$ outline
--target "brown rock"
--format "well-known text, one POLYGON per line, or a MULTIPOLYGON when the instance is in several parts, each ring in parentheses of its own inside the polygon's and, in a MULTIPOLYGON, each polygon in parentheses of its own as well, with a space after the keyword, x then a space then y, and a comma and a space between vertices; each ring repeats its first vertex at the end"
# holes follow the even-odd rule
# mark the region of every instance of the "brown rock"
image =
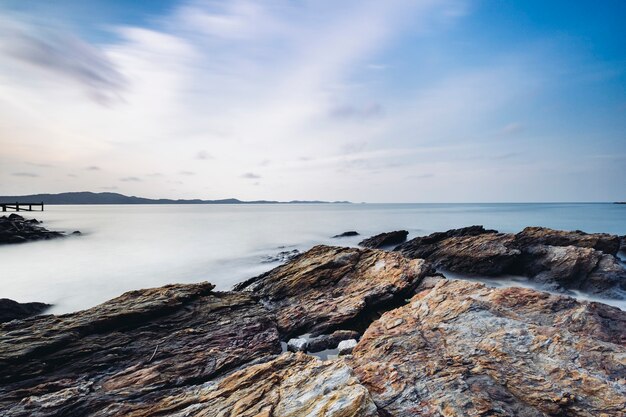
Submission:
POLYGON ((579 416, 623 416, 626 408, 625 356, 626 313, 616 308, 597 303, 580 302, 568 297, 551 295, 523 288, 492 289, 476 283, 440 280, 435 286, 416 295, 408 305, 388 312, 370 326, 347 361, 353 366, 360 381, 370 392, 383 415, 396 416, 420 415, 437 416, 533 416, 556 415, 579 416))
POLYGON ((58 316, 42 316, 0 325, 0 414, 4 416, 55 416, 94 414, 112 404, 131 400, 139 403, 147 395, 209 380, 250 361, 281 351, 276 327, 272 316, 247 293, 212 293, 213 284, 204 283, 188 285, 173 285, 160 288, 130 292, 89 310, 58 316))
POLYGON ((554 246, 571 246, 591 248, 605 253, 614 255, 618 252, 620 245, 620 240, 618 236, 604 233, 599 233, 589 234, 578 230, 574 231, 565 231, 557 230, 541 227, 526 227, 524 230, 516 235, 516 242, 518 246, 538 245, 538 244, 554 246))
POLYGON ((404 230, 398 230, 379 234, 363 240, 359 244, 359 246, 375 249, 378 249, 400 244, 405 241, 408 235, 408 231, 404 230))
POLYGON ((304 354, 285 353, 271 361, 247 367, 218 381, 189 388, 147 404, 133 405, 132 403, 112 405, 105 415, 133 417, 164 416, 188 416, 287 417, 309 416, 314 417, 377 417, 378 413, 369 393, 357 380, 350 369, 340 360, 325 362, 304 354))
POLYGON ((284 339, 304 333, 312 333, 316 335, 338 329, 349 329, 362 320, 371 321, 368 316, 378 308, 400 301, 411 296, 414 289, 424 277, 434 272, 429 264, 423 260, 409 260, 396 253, 367 249, 316 246, 289 263, 278 267, 236 288, 240 290, 248 290, 260 298, 266 306, 275 312, 279 329, 284 339))

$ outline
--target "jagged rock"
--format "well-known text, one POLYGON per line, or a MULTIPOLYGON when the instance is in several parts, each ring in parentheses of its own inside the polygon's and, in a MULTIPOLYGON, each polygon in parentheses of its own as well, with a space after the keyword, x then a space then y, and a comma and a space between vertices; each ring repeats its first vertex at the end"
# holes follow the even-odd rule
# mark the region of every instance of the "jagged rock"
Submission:
POLYGON ((18 214, 12 213, 10 216, 0 216, 0 245, 2 244, 23 243, 28 241, 43 240, 65 236, 62 232, 51 231, 37 225, 40 223, 35 219, 26 219, 18 214))
POLYGON ((273 256, 267 256, 263 259, 262 263, 270 263, 279 262, 284 263, 290 261, 299 256, 301 252, 296 249, 291 250, 282 251, 273 256))
POLYGON ((344 340, 340 342, 337 348, 338 350, 339 355, 346 355, 352 353, 353 349, 355 348, 357 344, 357 340, 353 339, 347 339, 349 340, 344 340))
POLYGON ((165 416, 266 417, 378 417, 378 411, 368 392, 353 375, 351 369, 340 360, 324 362, 310 356, 302 354, 285 353, 271 361, 250 366, 219 380, 183 390, 167 397, 160 398, 151 403, 137 405, 130 403, 112 405, 105 415, 111 415, 131 417, 165 416))
POLYGON ((131 401, 140 403, 145 396, 187 385, 198 384, 217 377, 241 365, 264 356, 281 352, 277 329, 272 315, 247 293, 214 293, 212 283, 171 286, 131 292, 88 310, 59 316, 41 316, 0 324, 0 413, 3 417, 16 416, 43 416, 94 415, 111 405, 131 401))
POLYGON ((384 416, 420 415, 437 416, 539 416, 556 415, 579 416, 623 416, 626 408, 625 361, 626 313, 614 307, 521 288, 492 289, 476 283, 442 280, 433 287, 414 296, 409 304, 386 313, 369 327, 347 360, 361 382, 369 391, 384 416))
POLYGON ((428 259, 437 267, 448 271, 494 277, 508 274, 525 276, 551 290, 560 291, 571 289, 584 291, 597 296, 623 299, 626 294, 626 270, 615 257, 617 237, 606 234, 587 234, 579 231, 567 232, 537 227, 527 228, 517 234, 498 233, 493 230, 486 230, 480 226, 473 226, 468 228, 456 229, 423 237, 419 237, 394 248, 406 257, 428 259))
POLYGON ((16 319, 21 319, 35 315, 40 314, 50 307, 51 305, 39 302, 19 303, 13 300, 4 298, 0 298, 0 323, 2 323, 16 319))
POLYGON ((400 231, 395 231, 384 233, 379 234, 363 240, 359 242, 359 246, 376 249, 397 245, 405 241, 408 235, 408 231, 404 230, 398 230, 400 231))
POLYGON ((359 233, 355 231, 347 231, 340 234, 332 236, 335 238, 347 237, 358 236, 359 234, 359 233))
POLYGON ((287 347, 289 351, 294 352, 302 352, 306 351, 308 346, 308 342, 306 339, 302 338, 291 338, 287 343, 287 347))
POLYGON ((524 230, 516 235, 516 244, 521 247, 532 245, 568 246, 585 247, 591 248, 605 253, 614 255, 618 252, 620 245, 620 240, 618 236, 604 233, 597 233, 589 234, 579 230, 573 231, 565 231, 555 230, 543 227, 526 227, 524 230))
POLYGON ((621 236, 620 241, 620 252, 626 254, 626 234, 625 236, 621 236))
POLYGON ((423 260, 409 260, 397 253, 366 249, 334 247, 321 245, 314 247, 289 263, 278 267, 260 276, 236 286, 235 290, 248 290, 261 299, 265 306, 276 313, 278 327, 282 336, 286 338, 305 333, 312 333, 314 336, 337 329, 349 329, 376 312, 377 308, 397 302, 411 296, 414 289, 424 277, 434 272, 430 264, 423 260))
POLYGON ((361 336, 357 331, 351 330, 338 330, 328 335, 323 335, 312 339, 308 341, 307 352, 316 353, 327 349, 331 349, 336 348, 341 341, 346 340, 353 339, 357 339, 361 336))

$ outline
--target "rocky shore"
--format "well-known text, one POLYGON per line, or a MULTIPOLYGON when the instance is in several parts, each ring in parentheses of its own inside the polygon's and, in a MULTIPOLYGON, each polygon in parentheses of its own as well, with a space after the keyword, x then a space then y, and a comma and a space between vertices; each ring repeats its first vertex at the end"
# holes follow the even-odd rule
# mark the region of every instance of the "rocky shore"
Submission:
MULTIPOLYGON (((7 216, 0 216, 0 245, 5 244, 9 244, 22 243, 30 241, 45 240, 66 236, 65 232, 51 231, 39 225, 42 223, 35 219, 27 219, 17 214, 13 213, 7 216)), ((79 230, 71 233, 74 234, 80 234, 79 230)))
POLYGON ((0 323, 0 416, 232 416, 257 417, 334 416, 626 416, 626 313, 615 307, 525 288, 493 288, 473 282, 447 279, 436 268, 483 274, 494 278, 511 271, 522 271, 530 279, 563 289, 574 288, 610 297, 623 287, 624 266, 615 258, 620 242, 611 236, 528 228, 517 234, 502 234, 476 226, 413 239, 392 250, 317 246, 274 269, 238 285, 233 291, 219 292, 209 283, 174 285, 130 292, 91 309, 69 314, 38 316, 0 323), (311 356, 317 352, 337 348, 342 342, 345 355, 311 356), (296 353, 286 351, 288 340, 305 340, 296 353))

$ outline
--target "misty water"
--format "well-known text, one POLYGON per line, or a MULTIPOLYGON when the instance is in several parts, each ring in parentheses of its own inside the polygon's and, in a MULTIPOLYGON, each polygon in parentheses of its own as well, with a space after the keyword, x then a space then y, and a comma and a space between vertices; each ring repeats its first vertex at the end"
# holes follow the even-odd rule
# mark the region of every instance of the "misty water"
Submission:
MULTIPOLYGON (((305 250, 316 244, 355 245, 365 236, 403 228, 410 232, 409 238, 458 227, 479 224, 505 232, 516 232, 527 226, 534 225, 569 230, 626 234, 626 205, 604 204, 305 204, 300 205, 144 205, 48 206, 45 212, 22 213, 25 217, 41 219, 47 229, 69 231, 80 230, 84 235, 55 240, 0 246, 0 296, 23 302, 40 301, 54 304, 51 313, 62 313, 90 307, 130 290, 174 283, 211 282, 220 290, 228 290, 236 283, 275 267, 278 263, 263 260, 284 250, 305 250), (362 236, 336 239, 330 237, 348 230, 357 230, 362 236)), ((528 285, 514 276, 506 280, 486 280, 493 285, 528 285)), ((610 303, 625 308, 624 302, 615 301, 610 303)))

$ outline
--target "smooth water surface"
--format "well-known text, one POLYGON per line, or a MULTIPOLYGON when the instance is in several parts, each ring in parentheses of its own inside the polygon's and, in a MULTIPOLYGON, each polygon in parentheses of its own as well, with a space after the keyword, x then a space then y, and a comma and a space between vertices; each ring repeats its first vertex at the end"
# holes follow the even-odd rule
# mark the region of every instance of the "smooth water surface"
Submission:
POLYGON ((544 226, 560 229, 626 234, 626 205, 604 204, 320 204, 284 205, 138 205, 48 206, 45 212, 22 213, 25 217, 43 220, 48 229, 69 231, 80 230, 84 235, 48 241, 0 246, 0 296, 21 301, 39 301, 55 304, 51 312, 58 313, 87 308, 131 290, 173 283, 211 281, 221 290, 229 289, 238 282, 275 267, 277 263, 263 263, 264 258, 287 249, 305 250, 316 244, 356 245, 362 238, 381 232, 402 229, 410 231, 409 238, 458 227, 479 224, 505 232, 516 232, 529 225, 544 226), (357 230, 362 236, 338 239, 329 237, 348 230, 357 230))

